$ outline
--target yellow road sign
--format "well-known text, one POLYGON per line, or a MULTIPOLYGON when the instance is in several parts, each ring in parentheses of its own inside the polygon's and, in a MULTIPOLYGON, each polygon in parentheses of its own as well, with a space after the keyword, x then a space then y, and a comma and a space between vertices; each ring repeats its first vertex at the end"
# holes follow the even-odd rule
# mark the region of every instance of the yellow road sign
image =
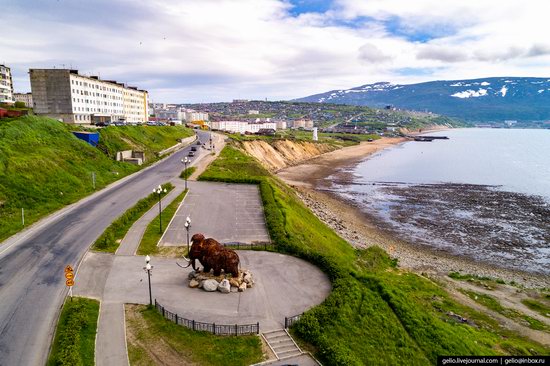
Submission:
POLYGON ((66 282, 66 286, 70 286, 68 287, 74 286, 74 280, 70 279, 67 279, 66 282))
POLYGON ((73 272, 66 272, 65 274, 65 278, 69 280, 73 280, 74 278, 74 276, 73 272))
POLYGON ((69 265, 68 264, 65 268, 65 273, 72 272, 73 272, 73 268, 69 265))

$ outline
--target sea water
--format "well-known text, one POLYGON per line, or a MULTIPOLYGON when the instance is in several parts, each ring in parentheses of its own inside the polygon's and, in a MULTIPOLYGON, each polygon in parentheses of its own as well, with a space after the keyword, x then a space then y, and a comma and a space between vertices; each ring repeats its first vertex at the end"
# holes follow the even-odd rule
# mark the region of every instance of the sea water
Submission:
POLYGON ((511 268, 550 274, 550 130, 508 129, 472 129, 445 130, 431 135, 448 136, 449 140, 435 140, 431 142, 410 141, 379 152, 345 171, 345 180, 341 173, 328 178, 333 191, 358 207, 385 228, 407 241, 511 268))

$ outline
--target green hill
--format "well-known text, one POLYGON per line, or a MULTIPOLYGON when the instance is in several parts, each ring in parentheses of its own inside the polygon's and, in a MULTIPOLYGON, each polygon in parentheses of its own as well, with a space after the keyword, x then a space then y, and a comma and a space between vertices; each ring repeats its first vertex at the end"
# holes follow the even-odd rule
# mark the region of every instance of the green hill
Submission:
POLYGON ((25 225, 29 225, 44 216, 93 192, 91 174, 95 171, 96 181, 96 189, 100 189, 112 182, 140 169, 132 164, 114 161, 109 155, 114 155, 115 150, 130 149, 134 146, 143 150, 150 156, 154 156, 154 152, 167 148, 175 144, 177 139, 192 135, 192 131, 182 127, 147 127, 143 126, 129 127, 108 127, 100 131, 103 149, 106 153, 76 138, 71 132, 72 127, 48 118, 28 116, 22 118, 0 121, 0 241, 22 229, 21 208, 25 209, 25 225))

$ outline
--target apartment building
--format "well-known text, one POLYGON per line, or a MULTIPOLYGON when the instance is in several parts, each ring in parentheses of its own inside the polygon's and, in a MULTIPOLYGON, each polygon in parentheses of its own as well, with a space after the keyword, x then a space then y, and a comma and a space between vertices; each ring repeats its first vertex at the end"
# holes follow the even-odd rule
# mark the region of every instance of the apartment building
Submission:
POLYGON ((67 123, 84 124, 123 121, 127 123, 145 122, 148 118, 148 92, 111 80, 101 80, 96 76, 89 76, 79 75, 78 70, 60 69, 30 69, 30 77, 35 113, 48 116, 67 123))
POLYGON ((13 86, 11 70, 9 67, 0 64, 0 103, 13 104, 15 101, 13 95, 13 86))
POLYGON ((225 131, 233 133, 257 133, 261 129, 270 129, 277 130, 277 123, 273 122, 257 122, 235 121, 211 121, 210 126, 212 130, 216 130, 225 131))
POLYGON ((32 93, 28 92, 30 93, 14 93, 14 98, 15 102, 21 102, 25 103, 25 106, 32 109, 33 105, 32 93))
POLYGON ((209 116, 208 113, 193 110, 189 109, 185 109, 183 118, 186 122, 207 121, 209 120, 209 116))

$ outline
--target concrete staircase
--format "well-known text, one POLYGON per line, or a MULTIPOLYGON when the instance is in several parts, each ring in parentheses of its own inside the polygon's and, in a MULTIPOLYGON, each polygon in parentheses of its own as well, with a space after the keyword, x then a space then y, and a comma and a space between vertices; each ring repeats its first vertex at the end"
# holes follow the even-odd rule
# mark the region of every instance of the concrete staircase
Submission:
POLYGON ((302 350, 300 349, 285 329, 281 329, 262 333, 262 335, 279 360, 294 357, 299 356, 303 354, 302 350))

